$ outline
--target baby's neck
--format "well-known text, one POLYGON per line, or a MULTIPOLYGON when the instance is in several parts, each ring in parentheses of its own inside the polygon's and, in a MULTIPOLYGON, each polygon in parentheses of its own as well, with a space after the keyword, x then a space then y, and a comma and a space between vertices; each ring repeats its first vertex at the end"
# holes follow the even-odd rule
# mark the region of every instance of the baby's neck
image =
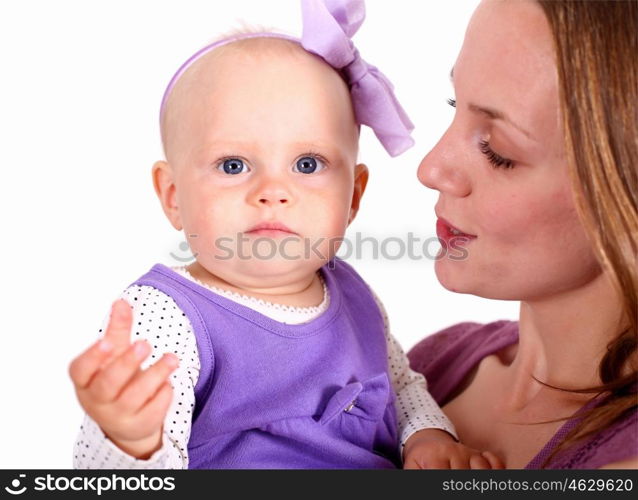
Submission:
POLYGON ((310 275, 293 283, 288 283, 284 286, 266 287, 256 287, 238 286, 223 279, 210 272, 198 263, 195 262, 185 268, 188 273, 198 281, 206 285, 273 303, 296 307, 314 307, 320 305, 324 298, 324 288, 317 272, 310 275))

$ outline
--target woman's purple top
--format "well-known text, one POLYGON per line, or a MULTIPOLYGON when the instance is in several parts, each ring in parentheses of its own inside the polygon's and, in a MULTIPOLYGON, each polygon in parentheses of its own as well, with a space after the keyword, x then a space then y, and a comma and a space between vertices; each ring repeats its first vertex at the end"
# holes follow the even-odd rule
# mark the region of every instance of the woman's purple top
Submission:
MULTIPOLYGON (((499 321, 489 324, 463 323, 455 325, 426 338, 416 345, 408 354, 412 368, 426 376, 430 392, 441 407, 446 404, 469 373, 475 367, 486 357, 518 341, 518 322, 499 321)), ((638 412, 635 408, 609 427, 558 454, 547 464, 546 468, 557 469, 594 469, 608 464, 638 456, 638 412)), ((525 469, 538 469, 560 441, 579 421, 574 417, 566 422, 527 465, 525 469)))

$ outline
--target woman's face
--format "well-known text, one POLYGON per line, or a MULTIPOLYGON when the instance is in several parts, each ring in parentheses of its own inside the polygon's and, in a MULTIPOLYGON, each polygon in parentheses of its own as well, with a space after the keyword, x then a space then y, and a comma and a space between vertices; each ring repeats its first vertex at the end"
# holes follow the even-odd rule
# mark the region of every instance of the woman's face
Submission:
POLYGON ((437 261, 435 267, 439 281, 449 290, 498 299, 537 300, 585 285, 599 274, 600 270, 575 208, 565 156, 559 108, 558 84, 551 32, 541 8, 531 0, 485 0, 479 6, 470 23, 462 49, 454 66, 452 78, 455 91, 456 111, 453 122, 435 147, 422 161, 418 173, 421 183, 440 192, 436 209, 439 238, 458 248, 458 230, 464 237, 463 252, 455 251, 437 261))

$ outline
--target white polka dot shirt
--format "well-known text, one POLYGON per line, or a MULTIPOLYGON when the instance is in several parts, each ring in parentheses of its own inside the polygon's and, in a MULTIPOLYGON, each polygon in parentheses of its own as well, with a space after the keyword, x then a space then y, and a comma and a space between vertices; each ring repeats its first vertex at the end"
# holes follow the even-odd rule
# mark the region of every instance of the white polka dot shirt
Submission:
MULTIPOLYGON (((152 346, 151 355, 142 363, 142 368, 146 368, 161 358, 164 353, 171 352, 179 356, 180 364, 170 377, 174 390, 173 399, 164 422, 162 447, 147 460, 140 460, 125 453, 112 443, 92 419, 86 415, 74 446, 73 467, 80 469, 177 469, 188 468, 189 459, 187 445, 190 437, 192 414, 195 402, 194 390, 200 371, 199 357, 194 332, 188 319, 171 297, 150 286, 131 286, 120 295, 133 307, 132 341, 144 339, 152 346)), ((399 344, 390 332, 388 316, 378 297, 373 293, 384 319, 387 346, 389 374, 397 396, 396 405, 401 445, 416 431, 426 428, 435 428, 444 430, 456 437, 454 427, 428 392, 425 378, 409 368, 408 361, 399 344)), ((297 324, 312 320, 328 308, 329 294, 324 283, 324 300, 319 306, 302 308, 279 305, 211 287, 197 281, 183 268, 174 268, 181 275, 230 299, 252 308, 271 318, 284 323, 297 324)), ((100 330, 102 334, 108 321, 108 315, 100 330)))

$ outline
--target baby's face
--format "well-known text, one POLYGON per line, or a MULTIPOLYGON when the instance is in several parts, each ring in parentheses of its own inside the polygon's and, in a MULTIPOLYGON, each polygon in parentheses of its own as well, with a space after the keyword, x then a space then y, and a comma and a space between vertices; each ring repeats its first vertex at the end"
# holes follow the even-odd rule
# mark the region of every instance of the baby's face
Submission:
POLYGON ((313 273, 334 255, 347 226, 354 216, 367 178, 367 171, 363 165, 356 166, 358 133, 347 87, 336 72, 322 61, 285 41, 273 40, 274 48, 225 46, 197 61, 175 87, 168 104, 164 133, 168 163, 155 164, 155 180, 166 212, 175 227, 184 231, 199 264, 213 275, 241 288, 281 286, 313 273))

